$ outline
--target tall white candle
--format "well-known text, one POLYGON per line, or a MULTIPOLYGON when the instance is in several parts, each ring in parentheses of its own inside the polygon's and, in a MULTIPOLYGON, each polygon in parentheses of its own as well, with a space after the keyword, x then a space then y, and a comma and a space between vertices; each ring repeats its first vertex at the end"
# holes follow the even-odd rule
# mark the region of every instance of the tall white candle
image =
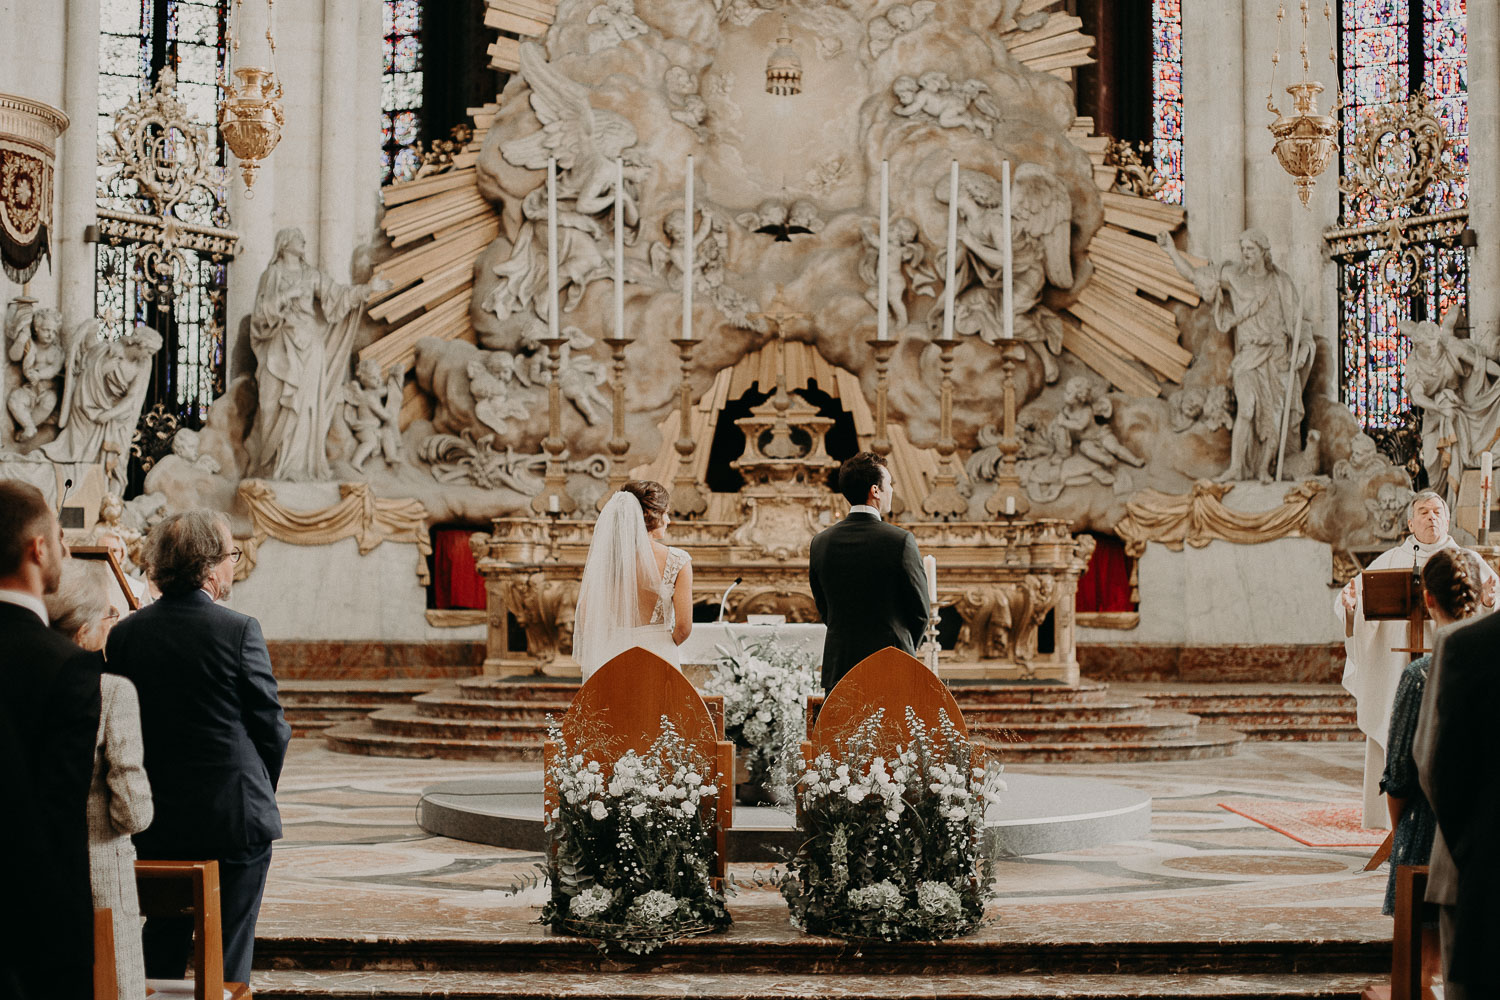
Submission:
POLYGON ((624 267, 623 263, 624 229, 623 159, 617 157, 615 175, 614 261, 614 334, 616 338, 624 338, 624 267))
POLYGON ((888 267, 889 193, 889 160, 883 160, 881 166, 880 210, 879 225, 877 297, 878 306, 877 336, 881 341, 889 338, 888 319, 888 267))
POLYGON ((955 295, 957 204, 958 199, 959 165, 954 159, 951 163, 948 208, 948 223, 945 283, 945 299, 943 323, 943 339, 950 339, 954 338, 954 319, 955 295))
POLYGON ((934 555, 928 555, 923 557, 923 564, 926 575, 929 603, 936 603, 938 599, 937 578, 937 563, 934 555))
POLYGON ((547 178, 547 257, 549 289, 549 335, 553 338, 558 338, 560 333, 557 239, 557 166, 555 158, 549 158, 547 178))
POLYGON ((687 159, 684 218, 685 244, 683 251, 683 309, 682 338, 692 340, 692 317, 695 265, 695 234, 694 171, 693 158, 690 154, 687 159))
POLYGON ((1481 455, 1480 472, 1480 515, 1479 526, 1481 539, 1487 535, 1486 529, 1490 519, 1490 510, 1493 494, 1493 453, 1485 450, 1481 455))
POLYGON ((1002 284, 1003 322, 1004 337, 1008 340, 1014 339, 1014 314, 1012 293, 1013 289, 1013 262, 1011 196, 1011 176, 1009 160, 1002 162, 1002 216, 1004 235, 1002 284))

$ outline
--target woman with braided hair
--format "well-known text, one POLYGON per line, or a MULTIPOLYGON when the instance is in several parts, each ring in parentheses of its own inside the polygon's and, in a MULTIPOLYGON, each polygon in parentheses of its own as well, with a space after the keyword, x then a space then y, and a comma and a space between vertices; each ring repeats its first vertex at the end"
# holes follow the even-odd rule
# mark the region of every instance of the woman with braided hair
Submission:
MULTIPOLYGON (((1428 865, 1437 820, 1420 786, 1412 748, 1432 657, 1429 653, 1411 662, 1404 670, 1396 692, 1388 736, 1386 766, 1379 785, 1385 794, 1394 832, 1389 877, 1383 913, 1393 914, 1398 865, 1428 865)), ((1483 575, 1477 557, 1467 550, 1452 548, 1433 553, 1421 572, 1427 614, 1440 629, 1473 616, 1479 608, 1483 575)))

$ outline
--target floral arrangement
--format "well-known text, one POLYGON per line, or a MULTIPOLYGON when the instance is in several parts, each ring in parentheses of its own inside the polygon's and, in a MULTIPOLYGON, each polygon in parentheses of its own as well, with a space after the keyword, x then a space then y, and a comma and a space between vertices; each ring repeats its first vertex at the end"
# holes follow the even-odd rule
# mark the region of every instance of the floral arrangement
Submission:
POLYGON ((780 883, 795 925, 809 932, 863 940, 901 941, 942 939, 970 933, 980 924, 995 859, 985 842, 984 812, 1005 788, 997 762, 983 762, 944 713, 930 733, 909 707, 906 718, 913 740, 888 759, 875 751, 883 711, 866 720, 837 754, 822 752, 797 784, 805 840, 780 883))
POLYGON ((772 800, 789 798, 793 772, 788 766, 806 733, 806 697, 822 692, 816 656, 787 645, 771 637, 748 644, 738 643, 732 648, 717 646, 720 655, 706 689, 724 696, 725 734, 737 746, 737 755, 746 767, 748 784, 763 786, 772 800))
POLYGON ((545 816, 553 847, 547 870, 553 892, 541 918, 557 932, 592 937, 635 954, 646 954, 675 939, 721 928, 731 923, 722 891, 713 878, 715 829, 712 817, 719 788, 705 779, 709 770, 664 715, 661 735, 643 755, 631 750, 608 767, 569 749, 557 725, 549 727, 549 738, 561 748, 547 770, 558 797, 545 816))

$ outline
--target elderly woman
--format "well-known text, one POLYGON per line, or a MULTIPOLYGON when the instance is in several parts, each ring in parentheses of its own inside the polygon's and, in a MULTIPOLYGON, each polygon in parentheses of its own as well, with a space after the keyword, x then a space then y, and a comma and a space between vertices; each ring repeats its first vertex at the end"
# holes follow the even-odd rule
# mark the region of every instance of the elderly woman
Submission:
MULTIPOLYGON (((87 820, 90 844, 90 870, 94 907, 113 911, 118 993, 121 1000, 140 1000, 146 996, 140 920, 134 870, 136 855, 131 836, 147 828, 153 816, 153 804, 146 774, 136 690, 127 679, 107 673, 101 675, 101 707, 92 779, 87 802, 87 820)), ((118 613, 110 605, 108 569, 100 562, 67 560, 57 592, 45 598, 52 628, 87 650, 101 650, 118 613)))

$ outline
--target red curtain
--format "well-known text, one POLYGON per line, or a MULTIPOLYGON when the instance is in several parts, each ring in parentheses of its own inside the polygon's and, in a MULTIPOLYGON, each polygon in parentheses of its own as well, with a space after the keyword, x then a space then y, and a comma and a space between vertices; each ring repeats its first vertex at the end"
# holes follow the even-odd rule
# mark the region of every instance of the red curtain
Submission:
POLYGON ((1133 611, 1137 608, 1131 599, 1131 566, 1122 541, 1117 536, 1094 534, 1097 542, 1088 567, 1079 579, 1076 608, 1078 613, 1097 612, 1133 611))
POLYGON ((440 528, 433 530, 434 569, 433 579, 435 607, 439 609, 484 609, 486 605, 486 593, 483 579, 479 573, 468 540, 474 529, 466 528, 440 528))

